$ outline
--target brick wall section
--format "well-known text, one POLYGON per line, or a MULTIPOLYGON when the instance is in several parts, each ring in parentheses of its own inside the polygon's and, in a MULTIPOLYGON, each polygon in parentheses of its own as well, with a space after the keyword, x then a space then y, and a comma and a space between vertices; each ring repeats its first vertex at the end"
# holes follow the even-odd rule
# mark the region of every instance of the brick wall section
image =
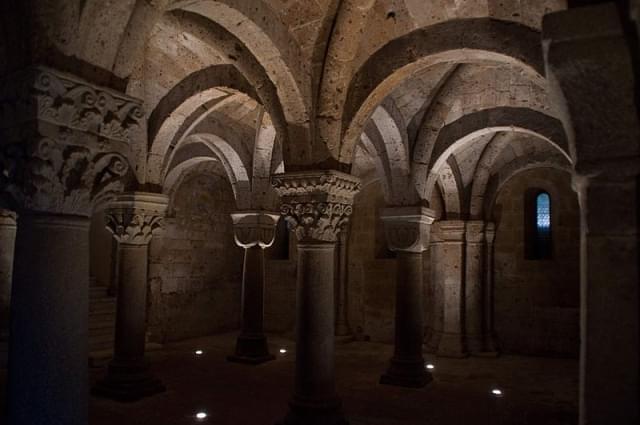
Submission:
POLYGON ((243 252, 235 245, 230 214, 236 208, 231 187, 221 169, 219 175, 206 174, 187 177, 182 183, 173 200, 170 216, 166 220, 166 229, 162 237, 154 238, 150 248, 150 268, 149 272, 150 290, 148 319, 150 335, 153 340, 170 341, 207 335, 238 328, 239 322, 243 252))

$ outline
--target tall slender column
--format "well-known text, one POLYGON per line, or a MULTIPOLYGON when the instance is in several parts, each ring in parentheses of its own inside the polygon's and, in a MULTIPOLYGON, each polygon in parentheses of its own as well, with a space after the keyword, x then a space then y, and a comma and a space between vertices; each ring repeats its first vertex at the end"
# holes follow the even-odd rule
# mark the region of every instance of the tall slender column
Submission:
POLYGON ((395 342, 394 353, 387 371, 380 379, 380 383, 385 384, 412 387, 422 387, 432 380, 431 374, 426 370, 422 353, 424 328, 424 311, 423 252, 428 249, 430 228, 436 214, 427 208, 417 207, 397 207, 384 209, 381 215, 389 248, 397 253, 397 266, 395 312, 395 342))
POLYGON ((493 221, 486 224, 485 233, 485 240, 486 244, 485 253, 485 275, 484 298, 483 296, 484 306, 483 330, 484 336, 484 351, 485 355, 498 355, 498 344, 495 336, 494 325, 494 259, 494 243, 496 230, 493 221))
POLYGON ((349 324, 348 315, 348 261, 348 225, 339 232, 338 253, 337 257, 338 261, 336 285, 336 336, 347 338, 352 337, 352 331, 349 324))
POLYGON ((248 211, 231 214, 234 226, 236 244, 244 249, 244 257, 241 310, 242 322, 242 328, 236 342, 235 354, 228 357, 228 361, 251 364, 259 364, 276 358, 269 353, 267 341, 263 328, 264 308, 264 284, 265 280, 264 257, 264 249, 272 245, 275 238, 275 229, 280 216, 262 211, 248 211))
POLYGON ((12 277, 14 258, 17 213, 0 208, 0 368, 6 367, 8 351, 9 322, 12 277))
POLYGON ((444 311, 443 332, 437 351, 438 356, 460 358, 468 355, 464 334, 464 278, 465 274, 464 259, 464 246, 465 222, 457 220, 438 221, 439 230, 437 233, 440 239, 440 259, 442 263, 438 268, 442 275, 439 280, 443 285, 443 307, 444 311))
POLYGON ((90 217, 97 202, 122 190, 129 168, 128 158, 130 142, 140 136, 141 102, 109 89, 99 87, 70 74, 43 67, 33 67, 12 76, 0 85, 0 103, 8 107, 0 117, 0 195, 19 212, 11 297, 11 323, 9 347, 7 404, 8 424, 16 425, 86 425, 88 421, 88 361, 89 243, 90 217))
POLYGON ((478 354, 484 351, 483 336, 483 271, 484 249, 484 231, 485 223, 482 221, 466 221, 466 228, 465 239, 466 243, 465 250, 465 289, 464 293, 465 299, 465 316, 464 320, 466 341, 468 350, 473 354, 478 354))
POLYGON ((352 212, 353 197, 360 188, 359 180, 353 176, 334 171, 288 173, 273 177, 273 184, 282 201, 281 211, 298 240, 297 312, 295 389, 289 412, 281 424, 288 425, 331 425, 346 424, 339 399, 335 391, 334 348, 335 344, 334 273, 335 244, 340 230, 346 223, 352 212))
POLYGON ((433 224, 431 232, 431 242, 429 252, 430 253, 431 267, 430 276, 433 298, 427 302, 432 302, 432 319, 429 324, 431 331, 427 336, 425 347, 426 351, 430 353, 436 353, 442 336, 444 319, 443 317, 444 291, 444 281, 445 275, 443 269, 443 246, 441 242, 441 238, 436 235, 439 231, 439 226, 433 224))
POLYGON ((108 366, 107 376, 92 390, 95 394, 122 401, 132 401, 164 391, 164 386, 149 371, 149 362, 145 355, 146 311, 148 256, 148 248, 153 233, 161 228, 168 201, 165 195, 150 193, 134 192, 121 195, 108 207, 106 217, 108 230, 112 232, 119 244, 120 265, 117 304, 114 356, 108 366))

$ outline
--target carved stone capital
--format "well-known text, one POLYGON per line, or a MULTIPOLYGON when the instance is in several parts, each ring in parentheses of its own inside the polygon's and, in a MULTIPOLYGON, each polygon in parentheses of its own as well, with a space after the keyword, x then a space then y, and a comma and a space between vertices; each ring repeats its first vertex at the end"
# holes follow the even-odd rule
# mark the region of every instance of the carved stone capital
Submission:
POLYGON ((121 192, 130 167, 128 158, 132 150, 131 142, 143 136, 137 132, 142 126, 143 115, 140 101, 104 88, 97 87, 78 78, 46 68, 34 68, 0 84, 0 192, 14 204, 16 209, 88 216, 92 212, 94 204, 121 192))
POLYGON ((114 236, 118 243, 128 245, 147 245, 150 241, 153 234, 163 228, 164 215, 168 205, 168 196, 160 194, 139 192, 134 192, 121 195, 109 205, 106 211, 106 227, 114 236))
POLYGON ((430 236, 431 225, 435 219, 435 211, 422 207, 396 207, 394 208, 386 208, 381 211, 380 217, 384 224, 386 238, 390 250, 420 253, 428 249, 430 236))
POLYGON ((280 213, 274 213, 263 211, 244 211, 231 214, 234 226, 234 237, 237 245, 244 248, 250 248, 254 246, 259 246, 264 249, 269 247, 274 243, 276 226, 280 217, 280 213))
POLYGON ((485 222, 480 220, 470 220, 466 222, 465 237, 467 244, 478 244, 483 242, 484 240, 485 222))
POLYGON ((434 223, 433 241, 437 243, 461 243, 464 241, 465 233, 465 221, 459 220, 445 220, 434 223))
POLYGON ((0 129, 15 127, 19 124, 36 120, 43 121, 58 126, 129 144, 141 129, 144 117, 141 101, 109 89, 97 86, 72 75, 45 67, 34 67, 27 71, 11 76, 0 84, 0 129))
POLYGON ((0 227, 16 227, 17 223, 17 215, 18 214, 13 211, 5 209, 0 208, 0 227))
POLYGON ((321 171, 295 172, 274 176, 271 181, 276 192, 281 198, 281 213, 287 222, 288 226, 296 235, 300 242, 336 242, 338 234, 347 223, 352 211, 353 198, 360 189, 360 180, 355 176, 331 170, 321 171))

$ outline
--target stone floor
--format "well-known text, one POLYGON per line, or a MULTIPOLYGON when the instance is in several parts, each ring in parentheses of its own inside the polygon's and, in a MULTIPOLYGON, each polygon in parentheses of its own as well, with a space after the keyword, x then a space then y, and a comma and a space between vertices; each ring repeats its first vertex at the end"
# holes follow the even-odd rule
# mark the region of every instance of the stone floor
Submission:
MULTIPOLYGON (((498 358, 473 358, 460 360, 428 358, 435 365, 434 382, 425 389, 415 390, 378 385, 377 381, 387 362, 393 348, 387 345, 363 342, 355 342, 337 346, 337 369, 338 389, 352 425, 421 425, 432 424, 523 425, 527 424, 564 425, 577 423, 577 361, 573 360, 506 356, 498 358), (495 398, 489 392, 497 386, 505 393, 502 398, 495 398)), ((163 350, 150 353, 154 369, 168 388, 166 393, 136 403, 124 404, 96 398, 91 398, 90 425, 179 425, 183 424, 248 425, 271 425, 283 417, 292 388, 295 348, 291 340, 270 336, 274 354, 282 347, 288 349, 286 354, 279 354, 275 361, 258 366, 247 366, 225 362, 225 357, 233 346, 234 334, 226 334, 167 345, 163 350), (206 411, 208 418, 201 421, 193 416, 200 411, 206 411), (196 348, 205 351, 202 356, 194 356, 196 348)), ((104 371, 94 368, 91 379, 98 379, 104 371)))

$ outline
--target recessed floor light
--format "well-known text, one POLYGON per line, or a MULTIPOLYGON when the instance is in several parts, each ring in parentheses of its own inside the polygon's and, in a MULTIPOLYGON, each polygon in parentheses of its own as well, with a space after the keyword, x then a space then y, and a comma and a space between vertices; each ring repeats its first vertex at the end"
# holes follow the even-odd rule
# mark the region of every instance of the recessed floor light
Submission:
POLYGON ((435 369, 435 366, 432 364, 426 364, 425 367, 426 369, 431 370, 435 369))
POLYGON ((491 392, 494 396, 499 397, 503 395, 503 394, 502 390, 495 388, 494 390, 493 388, 491 392))
POLYGON ((283 348, 282 348, 278 351, 282 354, 288 353, 287 352, 287 350, 283 348))
POLYGON ((199 412, 195 415, 197 419, 202 420, 208 417, 207 413, 203 412, 199 412))
POLYGON ((196 350, 194 351, 195 355, 199 356, 203 354, 204 353, 203 350, 196 350))

